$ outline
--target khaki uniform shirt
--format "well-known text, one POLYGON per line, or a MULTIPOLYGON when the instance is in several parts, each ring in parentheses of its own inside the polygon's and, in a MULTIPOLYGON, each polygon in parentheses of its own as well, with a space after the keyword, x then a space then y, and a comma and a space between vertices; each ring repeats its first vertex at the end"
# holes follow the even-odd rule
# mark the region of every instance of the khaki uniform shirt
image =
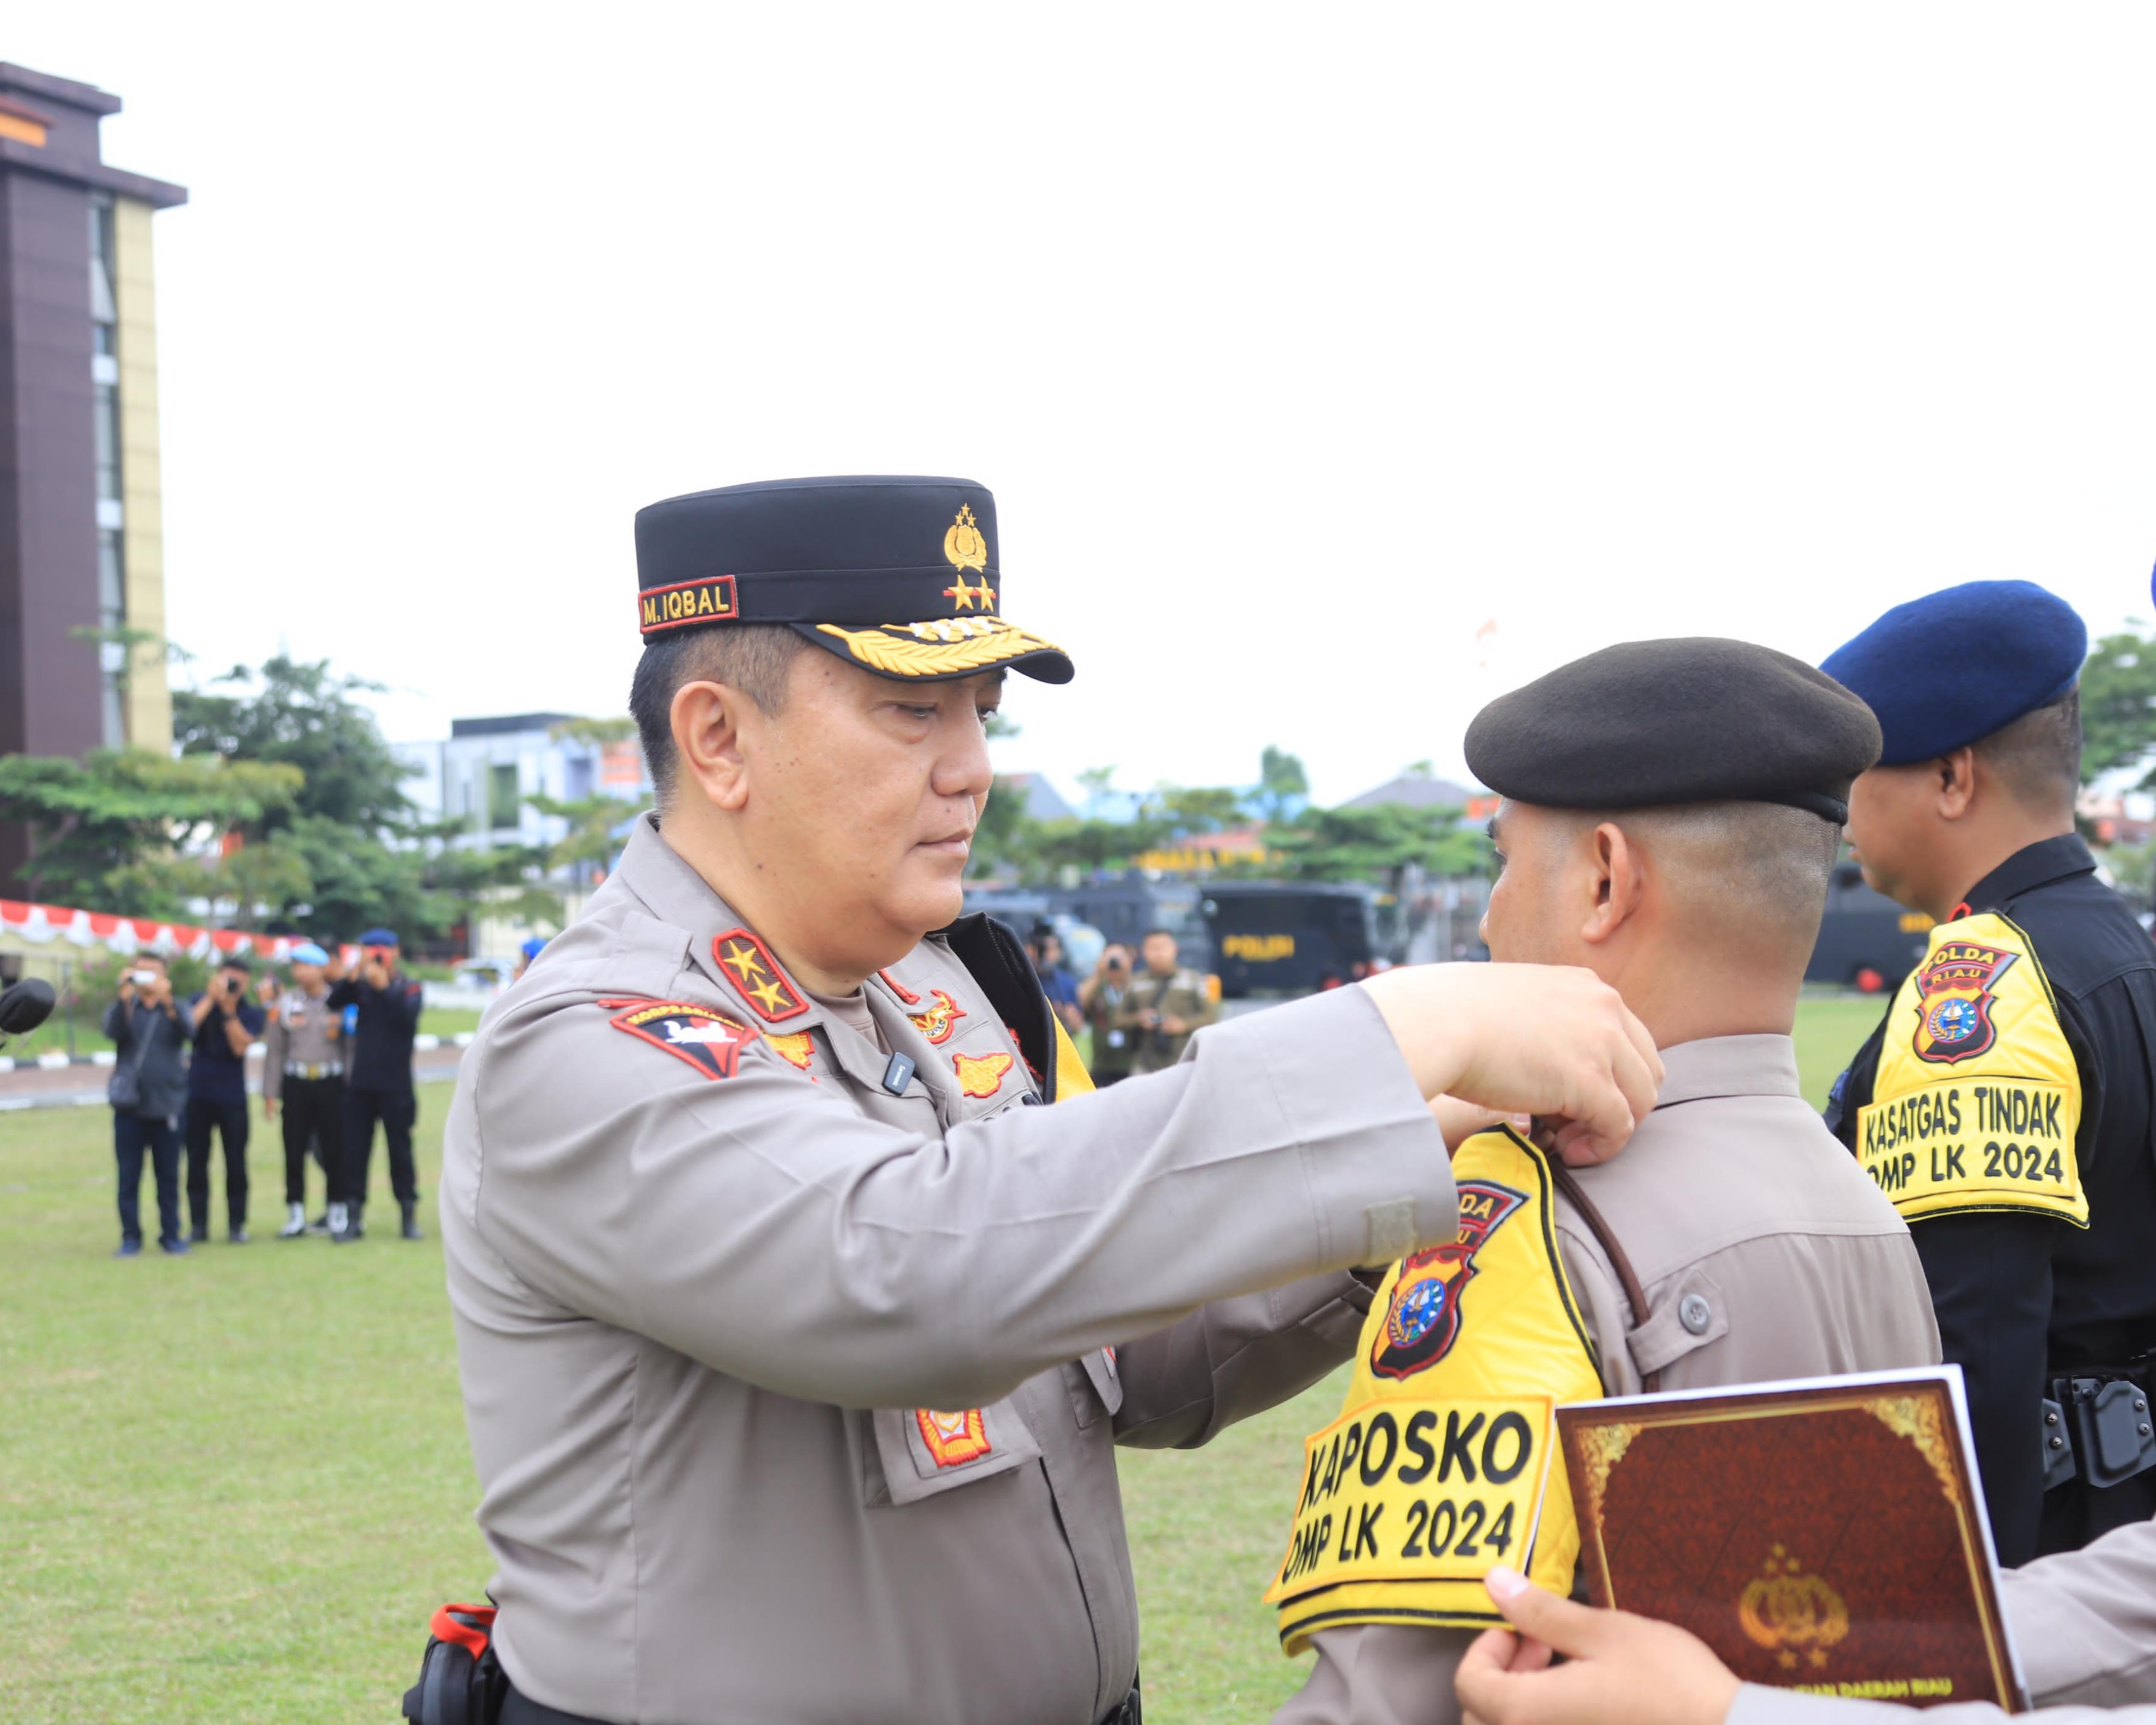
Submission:
POLYGON ((1455 1233, 1456 1202, 1437 1128, 1368 995, 1350 989, 1209 1030, 1175 1070, 1045 1108, 999 1014, 937 938, 866 984, 874 1024, 915 1070, 885 1089, 891 1059, 761 964, 738 919, 645 821, 584 915, 488 1013, 465 1060, 446 1135, 440 1216, 483 1530, 495 1557, 496 1646, 518 1689, 549 1706, 608 1722, 919 1721, 1089 1725, 1126 1697, 1139 1643, 1111 1445, 1187 1445, 1321 1378, 1352 1349, 1368 1295, 1345 1271, 1455 1233))
POLYGON ((1215 1023, 1219 1014, 1204 976, 1195 970, 1180 967, 1166 978, 1141 968, 1125 996, 1117 1018, 1129 1040, 1131 1070, 1142 1073, 1164 1070, 1178 1061, 1194 1029, 1215 1023), (1188 1028, 1175 1034, 1141 1026, 1141 1014, 1154 1012, 1181 1020, 1188 1028))
POLYGON ((264 1050, 261 1091, 266 1101, 280 1099, 287 1065, 315 1069, 335 1065, 341 1071, 341 1014, 328 1004, 326 989, 321 997, 311 996, 295 986, 282 989, 269 1014, 264 1035, 264 1050))
MULTIPOLYGON (((2046 1725, 2156 1725, 2156 1522, 2142 1522, 2112 1532, 2086 1548, 2043 1558, 2001 1574, 2001 1604, 2033 1702, 2047 1715, 2046 1725)), ((1950 1725, 1988 1725, 2010 1717, 1993 1704, 1972 1702, 1920 1711, 1890 1704, 1830 1700, 1746 1685, 1727 1717, 1727 1725, 1912 1725, 1916 1717, 1950 1725)))
MULTIPOLYGON (((1663 1391, 1937 1363, 1940 1343, 1922 1269, 1907 1229, 1886 1198, 1801 1098, 1791 1040, 1758 1034, 1704 1040, 1661 1050, 1666 1075, 1655 1108, 1615 1161, 1573 1173, 1630 1258, 1650 1311, 1635 1314, 1600 1245, 1560 1193, 1554 1200, 1560 1247, 1609 1395, 1639 1394, 1644 1374, 1659 1368, 1663 1391)), ((1275 1715, 1276 1725, 1422 1725, 1460 1718, 1451 1676, 1471 1632, 1374 1625, 1322 1632, 1314 1638, 1318 1660, 1303 1691, 1275 1715)))

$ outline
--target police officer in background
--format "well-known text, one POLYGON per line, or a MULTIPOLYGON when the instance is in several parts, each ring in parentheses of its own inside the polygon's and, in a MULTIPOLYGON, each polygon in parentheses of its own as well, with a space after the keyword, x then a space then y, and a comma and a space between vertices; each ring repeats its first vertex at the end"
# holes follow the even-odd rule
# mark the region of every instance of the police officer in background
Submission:
POLYGON ((2156 1085, 2156 947, 2121 900, 2101 881, 2074 822, 2081 745, 2077 679, 2087 644, 2083 623, 2063 601, 2026 582, 1969 583, 1894 608, 1825 660, 1822 668, 1866 700, 1881 721, 1885 752, 1851 790, 1848 839, 1871 886, 1936 920, 1923 957, 1835 1088, 1827 1119, 1910 1221, 1933 1293, 1945 1358, 1963 1366, 1994 1539, 2003 1563, 2080 1547, 2107 1530, 2156 1513, 2156 1444, 2149 1409, 2156 1330, 2156 1135, 2152 1135, 2152 1085, 2156 1085))
POLYGON ((400 973, 398 936, 386 927, 376 927, 361 935, 359 964, 348 974, 341 952, 330 964, 330 1005, 336 1010, 356 1009, 356 1025, 346 1053, 342 1192, 333 1194, 330 1221, 333 1241, 347 1244, 362 1239, 375 1124, 382 1125, 393 1195, 400 1206, 402 1235, 409 1241, 423 1238, 417 1219, 418 1190, 411 1135, 416 1119, 416 1096, 412 1073, 413 1040, 424 1003, 421 983, 400 973))
POLYGON ((584 913, 484 1020, 460 1076, 446 1136, 440 1214, 484 1531, 497 1558, 492 1645, 511 1682, 504 1725, 769 1719, 1134 1722, 1138 1625, 1111 1445, 1189 1445, 1315 1380, 1345 1355, 1369 1298, 1349 1269, 1454 1237, 1460 1219, 1431 1096, 1570 1117, 1559 1147, 1606 1154, 1650 1104, 1661 1064, 1614 993, 1582 971, 1496 965, 1411 968, 1208 1030, 1174 1070, 1093 1095, 1016 939, 985 917, 957 918, 971 837, 992 780, 984 736, 1007 667, 1055 683, 1072 675, 1060 649, 1004 621, 993 497, 960 480, 833 478, 733 487, 654 504, 637 519, 643 655, 630 699, 659 801, 584 913))
POLYGON ((1159 1071, 1178 1062, 1192 1034, 1218 1019, 1219 1009, 1206 976, 1180 963, 1176 937, 1165 928, 1156 928, 1145 933, 1139 949, 1143 965, 1126 997, 1119 1021, 1130 1041, 1133 1073, 1159 1071))

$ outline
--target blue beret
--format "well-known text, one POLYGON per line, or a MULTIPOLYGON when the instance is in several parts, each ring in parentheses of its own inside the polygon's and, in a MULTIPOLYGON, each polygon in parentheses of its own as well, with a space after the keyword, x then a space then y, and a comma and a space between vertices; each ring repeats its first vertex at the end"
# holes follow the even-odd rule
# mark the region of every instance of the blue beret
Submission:
POLYGON ((522 942, 520 949, 521 955, 527 963, 535 959, 548 943, 546 938, 535 937, 522 942))
POLYGON ((378 946, 398 947, 399 942, 398 935, 392 930, 378 927, 367 931, 360 937, 361 946, 378 946))
POLYGON ((292 962, 325 967, 329 962, 328 953, 321 947, 311 942, 303 942, 290 948, 289 957, 292 962))
POLYGON ((1879 766, 1900 766, 1930 760, 1989 737, 2023 716, 2062 697, 2074 687, 2087 650, 2087 627, 2063 600, 2030 582, 2007 580, 1966 583, 1896 607, 1827 658, 1820 668, 1866 701, 1879 721, 1884 742, 1879 766))

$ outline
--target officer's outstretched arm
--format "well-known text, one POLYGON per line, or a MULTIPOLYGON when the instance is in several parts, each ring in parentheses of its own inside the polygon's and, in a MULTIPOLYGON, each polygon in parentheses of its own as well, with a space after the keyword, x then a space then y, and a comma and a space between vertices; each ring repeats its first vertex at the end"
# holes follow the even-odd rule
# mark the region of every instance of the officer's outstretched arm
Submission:
POLYGON ((753 1038, 724 1077, 617 1029, 604 998, 552 996, 509 1002, 459 1084, 444 1174, 444 1225, 468 1225, 518 1281, 562 1309, 642 1334, 741 1378, 801 1399, 861 1407, 981 1406, 1043 1370, 1166 1328, 1211 1302, 1395 1257, 1456 1234, 1457 1207, 1442 1137, 1370 994, 1350 988, 1209 1029, 1176 1068, 1049 1107, 1014 1106, 942 1132, 925 1101, 913 1130, 870 1117, 753 1038))

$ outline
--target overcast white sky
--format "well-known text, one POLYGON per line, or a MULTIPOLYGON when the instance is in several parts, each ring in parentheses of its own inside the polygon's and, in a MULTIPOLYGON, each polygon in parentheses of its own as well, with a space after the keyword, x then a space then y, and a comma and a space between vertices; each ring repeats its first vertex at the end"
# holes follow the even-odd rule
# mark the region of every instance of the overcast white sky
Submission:
POLYGON ((286 646, 389 683, 382 718, 398 738, 442 735, 450 716, 540 708, 619 712, 635 656, 631 514, 645 501, 716 484, 821 471, 956 473, 998 493, 1008 614, 1074 651, 1076 683, 1016 687, 1006 768, 1116 767, 1122 783, 1247 782, 1267 742, 1303 754, 1322 799, 1353 795, 1420 757, 1455 774, 1466 719, 1501 690, 1610 640, 1686 632, 1743 635, 1815 660, 1891 603, 1962 578, 2027 577, 2067 596, 2098 631, 2149 612, 2156 475, 2156 9, 2136 6, 1255 7, 74 5, 9 7, 0 56, 121 93, 105 158, 192 189, 157 226, 171 634, 210 670, 286 646))

